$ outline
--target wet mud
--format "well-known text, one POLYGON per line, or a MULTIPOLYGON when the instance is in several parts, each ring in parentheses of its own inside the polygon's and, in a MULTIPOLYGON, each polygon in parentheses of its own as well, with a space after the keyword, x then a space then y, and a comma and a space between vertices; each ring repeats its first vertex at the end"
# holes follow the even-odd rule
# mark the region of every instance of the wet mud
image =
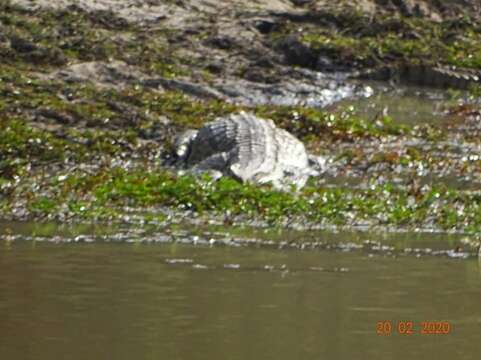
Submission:
POLYGON ((447 8, 430 1, 346 3, 268 1, 257 7, 248 1, 220 4, 208 1, 155 2, 87 1, 65 1, 55 2, 8 1, 0 5, 0 211, 2 219, 78 222, 119 222, 141 224, 165 224, 189 220, 194 224, 216 223, 299 228, 340 228, 416 230, 479 234, 481 227, 480 187, 481 163, 479 88, 474 80, 461 89, 446 83, 436 89, 426 82, 404 81, 398 69, 407 65, 442 66, 475 73, 481 70, 480 30, 476 17, 477 1, 447 8), (220 182, 177 175, 168 165, 175 136, 186 129, 197 128, 219 116, 245 110, 270 119, 302 140, 311 153, 324 159, 327 168, 320 177, 312 178, 305 189, 287 194, 226 179, 220 182), (389 76, 377 82, 354 75, 389 67, 389 76))

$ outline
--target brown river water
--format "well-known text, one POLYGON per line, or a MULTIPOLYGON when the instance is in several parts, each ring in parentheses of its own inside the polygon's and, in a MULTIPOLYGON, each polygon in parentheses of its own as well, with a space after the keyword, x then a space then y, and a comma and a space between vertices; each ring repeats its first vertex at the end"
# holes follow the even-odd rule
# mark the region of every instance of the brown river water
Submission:
POLYGON ((471 252, 458 258, 453 251, 434 256, 435 249, 450 249, 462 240, 455 236, 404 233, 390 236, 352 233, 321 233, 308 235, 336 246, 304 250, 278 247, 279 240, 295 241, 295 233, 276 235, 277 240, 248 246, 240 242, 227 245, 186 234, 168 239, 161 233, 146 235, 121 236, 110 230, 97 237, 68 237, 64 228, 51 224, 47 234, 40 234, 32 224, 2 224, 0 245, 0 359, 210 359, 402 359, 426 357, 441 359, 479 359, 481 348, 481 270, 476 256, 471 252), (378 244, 391 250, 377 252, 376 247, 354 246, 376 238, 382 239, 378 244), (418 249, 405 247, 419 244, 418 249))

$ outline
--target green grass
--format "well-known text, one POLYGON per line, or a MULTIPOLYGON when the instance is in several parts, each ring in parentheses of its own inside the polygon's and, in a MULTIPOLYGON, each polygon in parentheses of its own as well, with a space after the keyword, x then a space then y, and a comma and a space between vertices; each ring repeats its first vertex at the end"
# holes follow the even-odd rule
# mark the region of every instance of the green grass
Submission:
POLYGON ((420 227, 438 227, 445 230, 459 230, 476 233, 481 232, 481 194, 458 191, 444 186, 438 186, 419 191, 415 191, 408 187, 391 184, 373 185, 366 189, 357 189, 340 187, 328 188, 311 183, 298 192, 282 192, 267 186, 245 185, 227 177, 213 182, 207 177, 178 176, 166 171, 147 171, 140 169, 111 168, 99 170, 96 174, 72 173, 59 181, 58 177, 49 178, 42 186, 45 191, 39 194, 33 193, 21 196, 27 199, 27 207, 32 217, 39 218, 53 218, 66 211, 70 218, 114 220, 123 219, 125 206, 142 210, 142 219, 158 219, 162 214, 151 209, 170 209, 180 217, 187 211, 192 211, 203 217, 239 218, 247 221, 262 220, 274 226, 283 226, 289 223, 350 226, 362 223, 375 226, 420 227))
MULTIPOLYGON (((476 69, 481 69, 481 28, 475 23, 467 19, 456 19, 440 22, 435 22, 424 18, 408 17, 377 16, 373 18, 368 18, 359 13, 352 12, 319 14, 319 22, 311 26, 306 26, 301 35, 301 40, 320 54, 329 56, 336 61, 345 65, 372 66, 393 63, 407 63, 416 64, 421 63, 434 64, 439 63, 476 69)), ((297 29, 296 24, 286 24, 284 28, 272 36, 277 39, 293 32, 297 29)))
POLYGON ((13 46, 6 46, 0 43, 0 59, 2 63, 13 64, 27 69, 46 70, 72 62, 121 60, 138 67, 148 73, 171 77, 188 73, 187 67, 181 65, 184 63, 188 65, 188 60, 176 57, 167 41, 169 34, 169 30, 146 30, 139 26, 131 24, 107 11, 86 12, 79 7, 72 6, 64 10, 52 10, 40 9, 34 11, 11 5, 7 3, 0 4, 0 21, 3 25, 3 33, 13 46))

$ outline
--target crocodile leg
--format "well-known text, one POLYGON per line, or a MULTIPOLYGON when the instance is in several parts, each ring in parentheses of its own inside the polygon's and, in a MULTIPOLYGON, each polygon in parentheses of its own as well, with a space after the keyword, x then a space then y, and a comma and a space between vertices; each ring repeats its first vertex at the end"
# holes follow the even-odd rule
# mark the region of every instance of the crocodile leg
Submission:
POLYGON ((200 162, 191 168, 191 172, 195 174, 208 173, 214 180, 218 180, 219 178, 223 176, 223 172, 229 166, 227 166, 230 159, 229 153, 225 152, 220 152, 222 153, 217 153, 210 156, 200 162))

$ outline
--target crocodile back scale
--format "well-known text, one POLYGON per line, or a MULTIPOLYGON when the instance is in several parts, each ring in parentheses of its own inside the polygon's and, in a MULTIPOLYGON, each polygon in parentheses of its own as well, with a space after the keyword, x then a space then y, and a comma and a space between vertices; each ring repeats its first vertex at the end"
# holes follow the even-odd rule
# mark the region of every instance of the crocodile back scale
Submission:
POLYGON ((315 175, 316 171, 309 166, 309 157, 302 142, 286 131, 276 127, 272 120, 261 119, 252 114, 242 112, 217 119, 212 122, 206 124, 198 131, 190 130, 179 137, 176 142, 176 152, 183 167, 195 172, 210 172, 215 178, 223 175, 234 177, 244 182, 263 183, 271 182, 276 188, 283 188, 293 183, 299 188, 303 186, 310 175, 315 175))

